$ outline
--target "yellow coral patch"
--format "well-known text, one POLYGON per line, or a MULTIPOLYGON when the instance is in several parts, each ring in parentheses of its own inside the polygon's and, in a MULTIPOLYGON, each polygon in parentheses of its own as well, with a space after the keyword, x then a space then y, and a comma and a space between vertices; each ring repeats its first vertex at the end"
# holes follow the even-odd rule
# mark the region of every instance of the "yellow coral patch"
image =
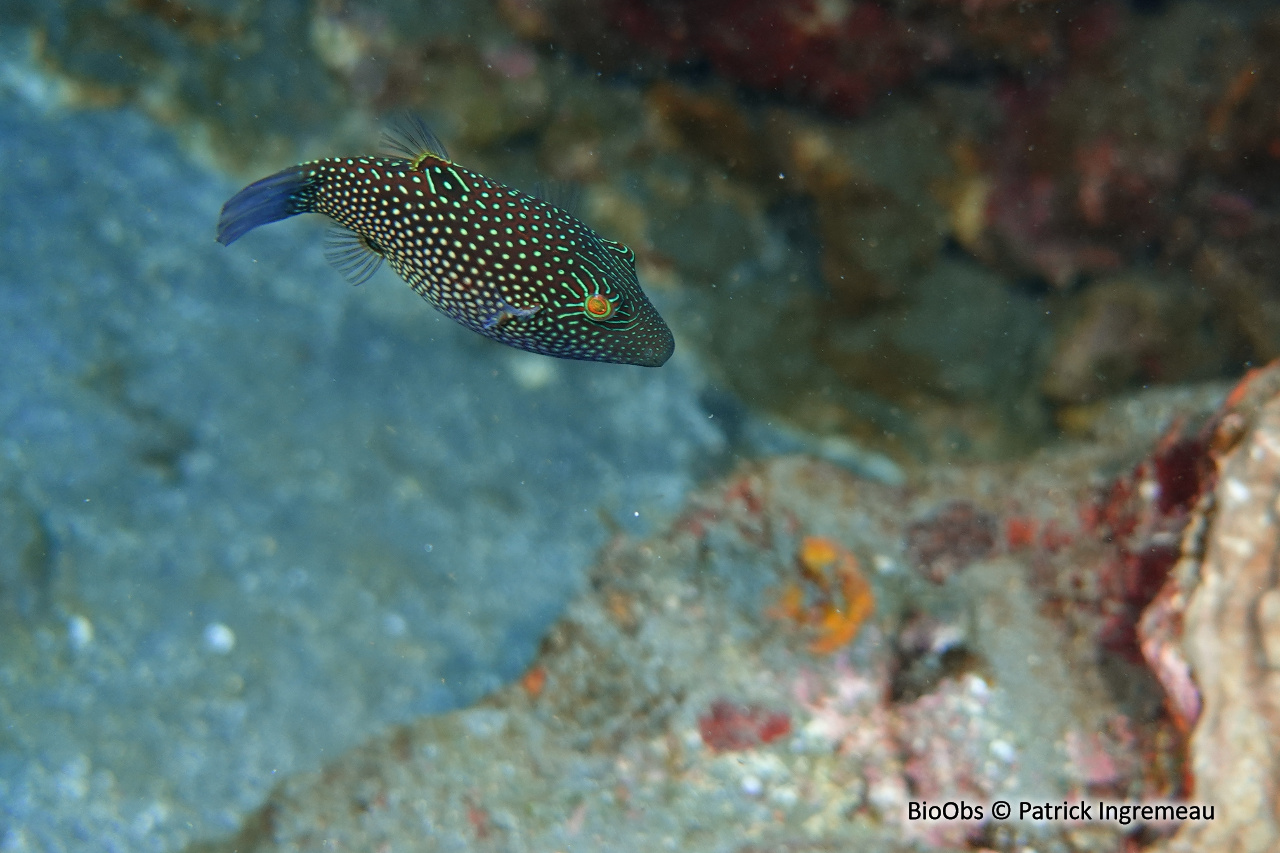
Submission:
POLYGON ((822 537, 805 537, 797 554, 797 565, 802 581, 787 583, 780 592, 777 604, 769 610, 769 615, 794 623, 814 635, 809 647, 814 654, 830 654, 850 642, 874 610, 875 602, 873 591, 861 570, 856 556, 833 541, 822 537), (805 581, 811 587, 813 606, 806 606, 805 581))

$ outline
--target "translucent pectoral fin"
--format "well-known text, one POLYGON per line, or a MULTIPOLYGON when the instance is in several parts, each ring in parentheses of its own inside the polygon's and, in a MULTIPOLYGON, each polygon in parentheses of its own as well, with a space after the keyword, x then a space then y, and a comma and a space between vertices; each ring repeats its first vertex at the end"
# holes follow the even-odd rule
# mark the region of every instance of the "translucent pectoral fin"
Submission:
POLYGON ((334 227, 327 233, 325 253, 326 260, 353 285, 360 285, 374 275, 380 267, 384 259, 379 247, 363 236, 341 227, 334 227))
POLYGON ((541 310, 541 306, 518 308, 511 306, 505 302, 499 302, 498 306, 482 323, 482 327, 487 330, 500 327, 513 320, 525 320, 531 318, 541 310))

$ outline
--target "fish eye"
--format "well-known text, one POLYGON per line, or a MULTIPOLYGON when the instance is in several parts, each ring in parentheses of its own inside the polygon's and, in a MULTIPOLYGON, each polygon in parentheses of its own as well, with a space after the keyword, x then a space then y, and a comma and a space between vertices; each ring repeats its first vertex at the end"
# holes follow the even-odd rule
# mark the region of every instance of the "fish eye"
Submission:
POLYGON ((591 319, 599 321, 606 320, 613 316, 616 310, 616 303, 598 293, 588 297, 584 304, 584 311, 591 319))

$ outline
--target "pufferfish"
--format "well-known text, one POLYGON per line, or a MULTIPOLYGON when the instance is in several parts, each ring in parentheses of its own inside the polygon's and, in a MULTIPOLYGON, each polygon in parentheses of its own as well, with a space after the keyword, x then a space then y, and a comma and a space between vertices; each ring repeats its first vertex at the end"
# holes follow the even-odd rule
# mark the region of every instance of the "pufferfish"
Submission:
POLYGON ((409 118, 387 133, 386 142, 396 155, 321 159, 294 166, 247 186, 223 205, 215 237, 226 246, 257 227, 304 213, 322 213, 338 223, 325 250, 327 259, 355 285, 372 276, 384 261, 422 297, 459 324, 503 344, 555 357, 659 367, 675 350, 672 333, 639 286, 632 249, 603 237, 560 207, 486 178, 451 161, 444 147, 419 119, 409 118))

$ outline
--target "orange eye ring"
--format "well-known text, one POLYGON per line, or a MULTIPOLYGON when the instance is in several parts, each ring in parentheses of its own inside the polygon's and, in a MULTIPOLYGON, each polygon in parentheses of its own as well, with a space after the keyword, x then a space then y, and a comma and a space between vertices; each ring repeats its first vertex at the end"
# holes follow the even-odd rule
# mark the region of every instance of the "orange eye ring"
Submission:
POLYGON ((615 312, 616 308, 615 303, 610 300, 606 297, 600 294, 593 294, 586 299, 584 306, 584 311, 591 319, 600 321, 609 319, 615 312))

